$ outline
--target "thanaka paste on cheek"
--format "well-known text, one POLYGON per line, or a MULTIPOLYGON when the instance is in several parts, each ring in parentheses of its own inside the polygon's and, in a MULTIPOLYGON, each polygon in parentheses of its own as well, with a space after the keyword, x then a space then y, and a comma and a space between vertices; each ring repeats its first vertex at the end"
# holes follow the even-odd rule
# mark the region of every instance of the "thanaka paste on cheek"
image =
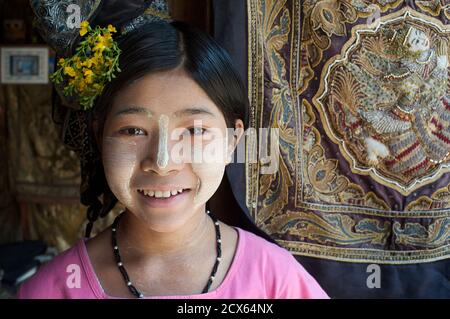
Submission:
POLYGON ((192 163, 192 169, 194 173, 198 178, 199 182, 194 199, 194 205, 198 206, 203 204, 207 202, 214 194, 218 188, 220 184, 224 174, 225 169, 225 165, 223 164, 212 163, 208 164, 200 164, 192 163))
MULTIPOLYGON (((192 161, 192 169, 194 173, 198 178, 199 182, 198 182, 194 199, 194 206, 200 206, 207 202, 214 194, 220 185, 225 171, 226 161, 226 139, 216 138, 206 145, 203 145, 201 149, 194 147, 194 152, 202 152, 201 156, 202 160, 201 162, 192 161)), ((193 154, 195 159, 195 155, 199 156, 198 154, 193 154)))
POLYGON ((132 207, 132 192, 130 183, 138 161, 137 155, 138 149, 136 142, 130 141, 124 141, 119 138, 111 137, 107 137, 103 139, 102 157, 105 174, 109 187, 113 193, 121 203, 128 207, 132 207))
POLYGON ((168 146, 168 132, 169 120, 168 116, 164 115, 161 115, 159 119, 159 141, 158 146, 157 163, 158 167, 162 169, 166 167, 168 164, 169 159, 168 146))

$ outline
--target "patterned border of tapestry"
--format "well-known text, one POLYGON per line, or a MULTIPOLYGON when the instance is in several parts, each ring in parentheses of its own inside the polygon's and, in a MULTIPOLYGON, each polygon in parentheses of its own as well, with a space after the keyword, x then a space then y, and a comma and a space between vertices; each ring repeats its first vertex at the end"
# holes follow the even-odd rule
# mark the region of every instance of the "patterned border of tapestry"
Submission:
POLYGON ((261 174, 261 163, 248 163, 246 168, 247 190, 247 204, 256 223, 294 254, 350 262, 370 262, 394 264, 429 262, 450 258, 450 97, 448 87, 448 50, 450 39, 450 12, 437 1, 409 1, 410 5, 398 0, 380 0, 370 4, 364 1, 334 1, 248 0, 249 92, 251 103, 251 127, 279 128, 280 143, 279 170, 274 174, 261 174))

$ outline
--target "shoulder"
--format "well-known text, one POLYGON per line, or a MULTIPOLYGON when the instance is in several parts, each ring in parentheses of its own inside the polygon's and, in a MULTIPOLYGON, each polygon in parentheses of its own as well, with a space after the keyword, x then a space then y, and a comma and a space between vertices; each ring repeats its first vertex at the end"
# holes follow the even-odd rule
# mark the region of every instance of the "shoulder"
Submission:
POLYGON ((61 253, 48 263, 42 266, 37 273, 23 283, 20 287, 17 297, 21 299, 48 299, 71 298, 73 293, 71 288, 76 288, 80 282, 86 276, 83 276, 84 271, 83 266, 84 262, 79 254, 84 244, 81 239, 75 246, 61 253))
POLYGON ((250 232, 238 228, 239 240, 243 250, 245 251, 245 255, 254 260, 258 260, 260 262, 264 262, 264 265, 271 267, 275 266, 284 268, 289 266, 291 263, 298 264, 293 256, 285 249, 265 239, 250 232))
POLYGON ((266 290, 272 298, 326 298, 328 297, 316 281, 293 256, 289 251, 254 234, 238 228, 239 236, 239 241, 242 246, 241 256, 243 260, 242 268, 255 273, 259 273, 261 277, 265 282, 266 290))

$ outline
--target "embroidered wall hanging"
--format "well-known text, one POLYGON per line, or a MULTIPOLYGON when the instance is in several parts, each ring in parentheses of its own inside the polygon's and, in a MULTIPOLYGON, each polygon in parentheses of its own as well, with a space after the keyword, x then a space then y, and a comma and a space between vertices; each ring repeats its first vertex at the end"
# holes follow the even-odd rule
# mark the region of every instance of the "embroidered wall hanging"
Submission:
POLYGON ((251 127, 279 128, 279 167, 275 174, 262 174, 263 163, 246 163, 247 190, 246 199, 251 215, 259 226, 294 254, 351 262, 371 262, 395 264, 429 262, 450 257, 450 102, 448 84, 448 51, 450 39, 450 11, 438 1, 360 0, 328 1, 248 0, 248 73, 251 108, 251 127), (378 11, 380 19, 373 19, 378 11))

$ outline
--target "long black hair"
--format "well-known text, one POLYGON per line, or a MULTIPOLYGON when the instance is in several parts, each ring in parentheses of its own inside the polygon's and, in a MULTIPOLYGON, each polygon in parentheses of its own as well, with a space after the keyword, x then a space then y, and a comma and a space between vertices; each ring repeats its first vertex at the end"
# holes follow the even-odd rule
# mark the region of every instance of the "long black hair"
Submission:
MULTIPOLYGON (((160 71, 167 71, 182 67, 192 79, 202 88, 223 114, 228 127, 234 127, 235 119, 241 119, 247 127, 249 105, 245 87, 227 52, 212 38, 206 34, 184 23, 176 21, 170 22, 161 21, 146 24, 136 30, 122 36, 117 41, 122 51, 119 62, 121 71, 115 79, 106 86, 104 92, 99 98, 92 112, 91 120, 99 123, 94 127, 91 122, 91 141, 100 141, 104 123, 116 93, 122 88, 147 74, 160 71)), ((91 170, 88 186, 81 193, 82 203, 88 206, 87 216, 89 222, 86 232, 86 237, 90 236, 93 223, 100 217, 106 216, 114 207, 118 200, 110 189, 106 180, 102 164, 99 156, 91 170), (102 202, 98 199, 102 195, 102 202)), ((255 225, 253 231, 267 239, 255 225)), ((99 144, 95 150, 100 154, 99 144)))

